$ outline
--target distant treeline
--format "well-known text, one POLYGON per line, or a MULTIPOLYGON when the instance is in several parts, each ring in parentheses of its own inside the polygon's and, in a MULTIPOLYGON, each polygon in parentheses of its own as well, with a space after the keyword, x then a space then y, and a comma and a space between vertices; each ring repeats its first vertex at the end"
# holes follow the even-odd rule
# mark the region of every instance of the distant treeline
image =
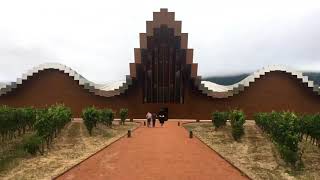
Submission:
MULTIPOLYGON (((242 80, 251 74, 247 73, 244 73, 242 74, 237 75, 223 76, 214 76, 206 77, 202 80, 213 82, 222 85, 231 85, 238 82, 242 80)), ((309 77, 309 80, 311 80, 315 82, 315 84, 320 84, 320 72, 305 72, 302 74, 309 77)))

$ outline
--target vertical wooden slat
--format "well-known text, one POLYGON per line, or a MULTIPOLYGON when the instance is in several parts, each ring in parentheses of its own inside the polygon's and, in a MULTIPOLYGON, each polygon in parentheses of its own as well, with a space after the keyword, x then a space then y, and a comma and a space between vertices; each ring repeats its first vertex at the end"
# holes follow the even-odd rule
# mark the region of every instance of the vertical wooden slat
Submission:
POLYGON ((177 49, 175 53, 176 54, 175 69, 175 73, 174 77, 175 75, 174 88, 174 102, 176 103, 177 96, 177 92, 176 89, 178 88, 177 83, 177 73, 178 67, 177 66, 179 59, 179 55, 177 49))
POLYGON ((148 60, 150 64, 151 75, 150 80, 150 86, 149 84, 150 91, 149 89, 150 93, 150 99, 152 103, 154 98, 153 97, 153 64, 152 55, 152 51, 150 52, 149 50, 148 55, 148 60))
POLYGON ((165 101, 165 48, 163 48, 163 52, 162 61, 163 65, 162 63, 163 69, 162 77, 163 75, 162 80, 162 87, 163 91, 162 100, 163 104, 165 101))
POLYGON ((182 90, 183 88, 183 75, 181 71, 180 72, 180 90, 179 88, 180 92, 180 98, 179 98, 181 105, 183 102, 182 90))
POLYGON ((158 96, 159 98, 159 70, 158 72, 159 66, 159 54, 156 48, 155 55, 157 56, 155 56, 157 64, 156 69, 156 73, 157 79, 156 86, 157 92, 156 99, 156 103, 160 102, 159 101, 158 96))
MULTIPOLYGON (((145 49, 144 54, 145 55, 141 54, 141 60, 144 65, 145 70, 144 74, 145 74, 144 82, 145 86, 145 94, 148 103, 184 103, 184 98, 185 84, 189 77, 189 73, 194 76, 196 74, 196 70, 192 70, 192 65, 185 66, 192 63, 192 50, 189 51, 181 47, 182 40, 180 36, 174 36, 174 29, 171 29, 166 26, 162 26, 159 28, 155 28, 153 36, 149 36, 147 42, 147 49, 145 49)), ((139 59, 138 54, 134 55, 139 59)), ((185 37, 184 41, 188 40, 185 37)))
POLYGON ((144 101, 147 102, 148 102, 148 96, 147 83, 148 85, 147 80, 147 66, 146 68, 147 64, 148 63, 144 62, 143 71, 144 69, 144 78, 145 76, 144 81, 144 92, 145 90, 144 95, 145 93, 144 101))
POLYGON ((171 74, 171 70, 172 56, 172 49, 170 45, 168 49, 169 53, 168 51, 169 56, 168 67, 168 101, 170 104, 171 100, 171 76, 170 78, 171 74))

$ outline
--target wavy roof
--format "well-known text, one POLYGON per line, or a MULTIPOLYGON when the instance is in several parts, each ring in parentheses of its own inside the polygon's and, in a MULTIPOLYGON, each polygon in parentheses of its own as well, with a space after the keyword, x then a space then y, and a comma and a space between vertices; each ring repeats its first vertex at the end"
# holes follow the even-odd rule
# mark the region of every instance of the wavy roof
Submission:
POLYGON ((74 70, 69 67, 62 64, 56 63, 46 63, 35 67, 31 69, 22 75, 22 77, 17 79, 15 82, 5 83, 0 83, 0 96, 7 93, 12 91, 13 89, 17 88, 17 85, 21 84, 28 79, 41 71, 52 69, 61 71, 71 77, 76 81, 78 81, 78 84, 96 95, 107 97, 111 97, 125 92, 132 83, 130 76, 126 76, 126 80, 103 84, 97 84, 88 80, 74 70))
POLYGON ((320 89, 319 85, 314 84, 314 82, 309 80, 307 76, 305 76, 300 72, 296 71, 284 66, 276 65, 272 65, 263 68, 255 72, 239 82, 232 85, 228 85, 226 86, 207 81, 201 81, 201 77, 197 78, 196 82, 195 83, 200 91, 204 94, 208 96, 210 96, 214 98, 226 98, 234 95, 239 93, 240 91, 244 91, 244 88, 250 86, 250 83, 253 83, 262 76, 269 72, 280 71, 288 73, 292 75, 292 76, 296 76, 296 78, 301 80, 303 84, 304 83, 307 84, 307 87, 312 88, 314 92, 320 95, 320 89))
MULTIPOLYGON (((132 80, 130 76, 126 76, 126 80, 113 82, 104 84, 97 84, 88 80, 74 70, 62 64, 56 63, 46 63, 35 67, 23 74, 21 78, 19 78, 14 82, 4 83, 0 83, 0 96, 9 92, 16 88, 20 84, 29 79, 34 75, 42 71, 53 69, 61 71, 74 79, 79 85, 88 90, 96 95, 100 96, 109 97, 115 96, 125 92, 132 83, 132 80)), ((195 84, 202 93, 208 96, 215 98, 226 98, 237 94, 241 91, 244 91, 244 88, 250 86, 250 83, 253 83, 262 76, 269 72, 280 71, 285 72, 297 77, 299 79, 304 83, 316 93, 320 96, 320 89, 319 85, 314 84, 313 81, 309 81, 307 76, 305 76, 300 72, 293 70, 283 66, 273 65, 261 69, 255 72, 247 77, 241 81, 232 85, 226 86, 207 81, 201 81, 201 77, 199 76, 195 79, 195 84)))

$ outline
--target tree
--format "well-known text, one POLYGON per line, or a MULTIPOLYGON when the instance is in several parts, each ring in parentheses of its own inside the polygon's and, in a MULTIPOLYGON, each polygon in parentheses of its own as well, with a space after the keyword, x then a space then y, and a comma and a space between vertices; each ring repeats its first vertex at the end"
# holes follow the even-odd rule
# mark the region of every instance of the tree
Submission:
POLYGON ((215 111, 217 112, 212 113, 212 120, 213 124, 215 127, 215 129, 217 129, 226 125, 227 120, 229 116, 229 113, 227 112, 221 112, 215 111))
POLYGON ((98 110, 94 107, 88 107, 84 109, 82 113, 82 117, 84 121, 84 123, 91 137, 92 134, 92 131, 94 127, 95 127, 97 122, 100 118, 100 114, 98 110))
POLYGON ((243 112, 243 111, 238 110, 234 110, 230 112, 230 117, 232 130, 232 134, 233 138, 237 141, 244 135, 244 128, 243 126, 245 122, 245 116, 243 112))
POLYGON ((101 122, 106 125, 110 127, 112 126, 112 123, 114 119, 114 112, 110 109, 102 109, 101 112, 101 122))
POLYGON ((128 114, 128 109, 126 108, 121 108, 119 111, 121 122, 120 120, 120 124, 124 125, 125 123, 126 118, 127 120, 128 114))

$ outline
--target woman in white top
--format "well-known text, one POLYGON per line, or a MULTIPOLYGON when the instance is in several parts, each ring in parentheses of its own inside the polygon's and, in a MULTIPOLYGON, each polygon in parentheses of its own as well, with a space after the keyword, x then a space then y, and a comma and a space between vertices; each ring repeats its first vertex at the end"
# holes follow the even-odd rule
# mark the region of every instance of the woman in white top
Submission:
POLYGON ((146 115, 147 122, 147 126, 148 128, 151 124, 152 115, 149 111, 146 115))

